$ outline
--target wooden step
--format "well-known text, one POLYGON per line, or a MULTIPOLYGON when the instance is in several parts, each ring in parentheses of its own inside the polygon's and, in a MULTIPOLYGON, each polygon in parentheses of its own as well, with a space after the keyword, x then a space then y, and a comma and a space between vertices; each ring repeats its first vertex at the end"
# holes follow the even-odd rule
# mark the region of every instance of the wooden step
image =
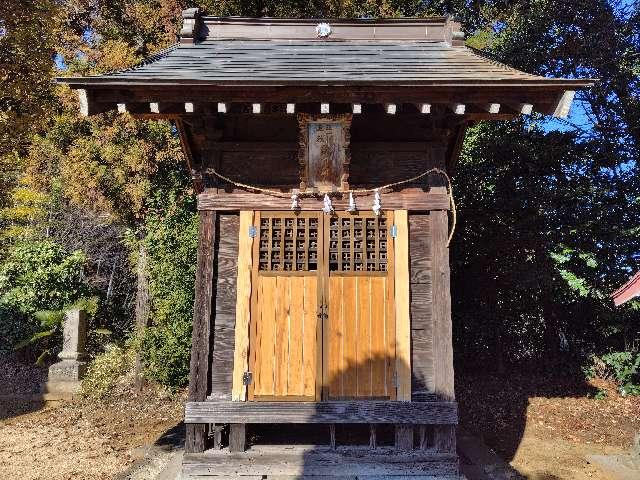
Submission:
POLYGON ((254 446, 248 452, 232 453, 227 450, 208 451, 202 454, 185 454, 183 460, 183 475, 185 479, 204 480, 204 478, 233 478, 240 477, 244 480, 263 478, 283 480, 297 478, 313 477, 317 480, 322 477, 340 478, 344 480, 376 480, 389 477, 399 480, 405 478, 431 480, 460 480, 457 456, 452 454, 444 454, 428 451, 419 451, 400 453, 396 450, 384 447, 372 450, 367 447, 338 447, 335 451, 325 446, 254 446))

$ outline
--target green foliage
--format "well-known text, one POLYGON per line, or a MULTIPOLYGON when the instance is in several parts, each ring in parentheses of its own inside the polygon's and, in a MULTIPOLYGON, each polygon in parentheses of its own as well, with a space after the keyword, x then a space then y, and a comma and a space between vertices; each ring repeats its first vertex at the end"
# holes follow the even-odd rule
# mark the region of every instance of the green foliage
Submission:
POLYGON ((594 88, 579 92, 574 109, 587 112, 576 124, 556 121, 550 125, 562 131, 549 130, 549 120, 540 116, 506 123, 480 124, 469 130, 454 179, 459 205, 459 223, 452 247, 452 290, 458 355, 476 365, 481 358, 493 365, 526 363, 537 369, 582 364, 590 353, 611 349, 629 351, 640 336, 637 307, 632 304, 614 310, 609 295, 637 269, 640 177, 637 172, 639 113, 637 106, 639 79, 629 71, 629 64, 637 65, 640 46, 633 32, 640 12, 636 6, 614 8, 612 1, 566 2, 555 0, 538 0, 531 2, 487 3, 475 19, 466 17, 465 24, 476 29, 468 43, 500 61, 532 73, 550 76, 601 78, 594 88))
POLYGON ((49 203, 49 199, 48 195, 30 188, 26 185, 18 185, 12 190, 8 199, 11 204, 4 208, 0 209, 0 243, 12 243, 18 241, 22 241, 36 237, 40 232, 47 214, 47 207, 49 203), (6 228, 1 228, 4 224, 6 228))
POLYGON ((89 294, 89 288, 83 280, 82 272, 86 257, 79 251, 69 253, 65 252, 60 245, 48 240, 43 240, 17 244, 11 249, 7 258, 0 266, 0 336, 3 340, 0 349, 6 351, 12 349, 15 344, 41 332, 41 322, 47 323, 52 317, 45 313, 35 314, 39 311, 54 310, 58 311, 89 294))
POLYGON ((125 377, 127 373, 131 372, 133 368, 135 356, 135 352, 130 348, 121 347, 114 345, 107 345, 104 352, 96 356, 89 364, 86 375, 82 380, 82 394, 91 398, 101 398, 110 392, 118 381, 125 377))
POLYGON ((165 385, 174 387, 186 385, 188 377, 191 337, 191 325, 193 310, 198 224, 198 220, 193 196, 181 200, 169 199, 166 209, 156 210, 147 216, 145 227, 147 233, 143 241, 148 253, 149 263, 150 286, 152 301, 151 316, 153 324, 145 333, 142 343, 142 350, 147 376, 165 385))
MULTIPOLYGON (((6 35, 0 38, 0 64, 2 68, 0 75, 0 158, 7 156, 11 157, 26 146, 31 135, 35 130, 43 125, 47 113, 53 105, 53 96, 51 80, 54 69, 52 58, 55 52, 55 41, 57 25, 56 18, 59 12, 57 2, 50 0, 35 0, 27 2, 19 0, 4 0, 0 5, 0 17, 6 30, 6 35)), ((0 196, 6 192, 0 189, 0 196)))
POLYGON ((19 311, 30 315, 39 310, 59 310, 89 293, 87 287, 82 278, 85 255, 80 251, 69 253, 65 252, 60 245, 48 240, 17 244, 10 252, 9 256, 0 268, 0 303, 15 306, 19 311))
POLYGON ((619 390, 622 395, 640 395, 640 353, 628 351, 621 352, 610 352, 600 356, 592 355, 590 359, 590 363, 584 368, 584 372, 587 378, 598 378, 609 381, 615 382, 619 390))

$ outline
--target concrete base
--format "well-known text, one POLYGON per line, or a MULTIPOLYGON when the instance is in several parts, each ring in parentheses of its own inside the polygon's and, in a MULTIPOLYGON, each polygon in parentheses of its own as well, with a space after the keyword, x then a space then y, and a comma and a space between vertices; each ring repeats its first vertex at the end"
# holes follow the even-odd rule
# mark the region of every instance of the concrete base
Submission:
POLYGON ((358 480, 375 480, 392 477, 396 480, 410 479, 415 480, 460 480, 464 478, 459 473, 458 460, 456 454, 440 454, 434 451, 399 452, 392 447, 380 447, 374 451, 366 447, 338 447, 334 450, 326 446, 316 446, 254 445, 251 449, 241 453, 230 452, 226 449, 218 450, 210 450, 202 454, 184 454, 182 465, 182 480, 219 480, 231 478, 242 480, 251 480, 264 478, 278 480, 288 480, 323 477, 327 479, 358 480))
POLYGON ((586 457, 588 461, 596 465, 612 480, 636 480, 640 479, 640 458, 629 455, 591 455, 586 457))
POLYGON ((65 359, 49 367, 49 381, 60 382, 70 382, 74 381, 76 382, 83 378, 87 369, 87 363, 83 361, 65 359))
POLYGON ((79 396, 81 391, 81 385, 80 381, 72 380, 61 381, 59 380, 50 380, 45 383, 41 387, 43 399, 50 400, 71 400, 79 396))

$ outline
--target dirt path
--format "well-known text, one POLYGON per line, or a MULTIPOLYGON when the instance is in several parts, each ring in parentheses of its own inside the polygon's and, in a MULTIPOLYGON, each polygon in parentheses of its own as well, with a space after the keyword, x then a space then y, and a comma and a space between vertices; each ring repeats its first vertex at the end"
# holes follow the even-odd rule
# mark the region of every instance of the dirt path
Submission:
POLYGON ((589 454, 626 454, 632 445, 634 434, 640 431, 640 397, 622 397, 617 394, 614 385, 597 382, 591 384, 573 383, 545 377, 513 376, 508 378, 487 376, 459 379, 457 390, 461 413, 461 423, 465 429, 481 438, 524 477, 530 480, 566 480, 607 479, 600 470, 585 459, 589 454), (598 388, 607 390, 606 398, 598 400, 593 397, 598 388))
POLYGON ((25 480, 111 479, 123 471, 144 454, 144 445, 152 444, 160 435, 180 422, 182 415, 182 397, 151 398, 147 395, 137 398, 132 395, 130 399, 97 406, 88 402, 77 402, 69 404, 48 405, 39 410, 0 421, 0 478, 18 478, 25 480))
POLYGON ((587 456, 593 454, 621 454, 625 451, 618 447, 598 446, 590 445, 551 438, 542 439, 525 433, 523 440, 510 464, 516 469, 518 473, 529 480, 555 480, 560 479, 565 480, 608 480, 598 468, 586 460, 587 456))

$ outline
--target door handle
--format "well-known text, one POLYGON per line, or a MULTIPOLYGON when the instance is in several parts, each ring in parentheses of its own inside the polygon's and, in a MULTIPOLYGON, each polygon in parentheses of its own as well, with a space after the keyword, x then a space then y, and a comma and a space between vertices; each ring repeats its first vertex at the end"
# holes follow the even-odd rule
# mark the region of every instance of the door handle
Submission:
POLYGON ((328 318, 328 314, 326 312, 326 306, 324 305, 323 304, 320 308, 318 313, 317 316, 320 319, 324 319, 328 318))

